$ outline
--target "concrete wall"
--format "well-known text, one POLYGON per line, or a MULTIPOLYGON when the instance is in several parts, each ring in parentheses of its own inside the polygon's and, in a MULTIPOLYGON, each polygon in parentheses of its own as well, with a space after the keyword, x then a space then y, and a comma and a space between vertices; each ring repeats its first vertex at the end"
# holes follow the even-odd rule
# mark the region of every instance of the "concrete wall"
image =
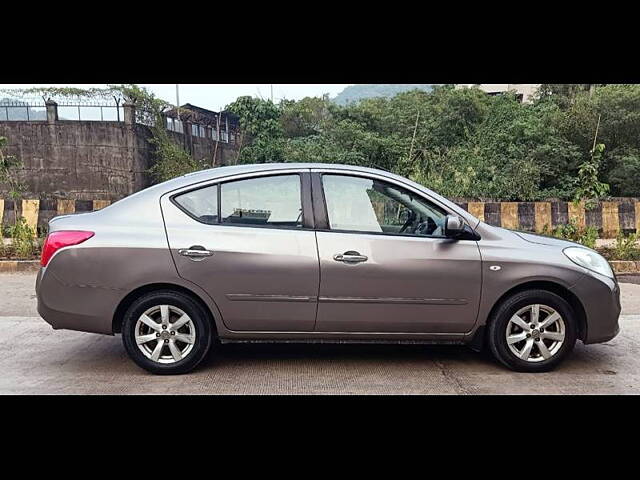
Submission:
MULTIPOLYGON (((23 161, 24 167, 19 173, 20 179, 27 187, 23 198, 89 200, 100 199, 117 200, 149 186, 152 180, 147 172, 153 162, 152 147, 148 142, 151 135, 149 127, 126 120, 134 115, 125 110, 125 122, 109 121, 72 121, 58 120, 55 112, 48 121, 0 121, 0 135, 9 139, 5 154, 14 155, 23 161)), ((168 132, 173 140, 182 146, 197 160, 205 159, 208 166, 232 165, 236 161, 237 145, 220 142, 216 151, 216 142, 211 139, 192 136, 189 129, 187 134, 168 132)), ((0 198, 8 198, 7 186, 0 184, 0 198)))
MULTIPOLYGON (((95 198, 108 199, 119 199, 147 186, 150 180, 145 171, 150 167, 150 150, 146 139, 151 135, 148 128, 141 125, 128 125, 122 122, 82 121, 29 122, 19 121, 0 122, 0 135, 8 138, 8 144, 5 153, 16 156, 23 161, 24 166, 19 177, 26 187, 25 198, 55 199, 60 198, 91 200, 95 198)), ((0 196, 6 197, 6 186, 0 184, 0 196)))

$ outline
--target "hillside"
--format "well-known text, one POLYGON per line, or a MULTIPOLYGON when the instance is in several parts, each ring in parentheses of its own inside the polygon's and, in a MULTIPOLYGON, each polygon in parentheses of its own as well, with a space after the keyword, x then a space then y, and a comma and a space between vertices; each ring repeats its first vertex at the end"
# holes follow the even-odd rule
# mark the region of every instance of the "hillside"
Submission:
POLYGON ((365 98, 380 97, 391 97, 399 93, 416 89, 428 91, 432 89, 433 84, 365 84, 361 85, 354 85, 347 87, 332 100, 339 105, 345 105, 349 103, 353 103, 365 98))

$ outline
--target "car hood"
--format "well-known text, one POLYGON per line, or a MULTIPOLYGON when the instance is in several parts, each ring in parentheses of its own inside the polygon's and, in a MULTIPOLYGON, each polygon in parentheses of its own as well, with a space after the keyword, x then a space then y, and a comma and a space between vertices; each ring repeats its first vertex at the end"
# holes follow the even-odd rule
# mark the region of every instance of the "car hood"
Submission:
POLYGON ((579 245, 579 244, 569 241, 547 236, 525 232, 517 231, 511 231, 521 238, 527 242, 537 244, 551 246, 556 246, 562 248, 579 245))

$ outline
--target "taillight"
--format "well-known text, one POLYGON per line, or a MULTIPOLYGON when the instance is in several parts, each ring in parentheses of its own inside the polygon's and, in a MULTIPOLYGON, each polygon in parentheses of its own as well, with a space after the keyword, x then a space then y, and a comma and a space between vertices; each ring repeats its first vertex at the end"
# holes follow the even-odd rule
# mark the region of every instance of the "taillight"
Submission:
POLYGON ((56 251, 65 247, 79 244, 94 236, 94 232, 86 231, 56 231, 49 234, 46 238, 42 249, 41 260, 41 266, 45 267, 56 251))

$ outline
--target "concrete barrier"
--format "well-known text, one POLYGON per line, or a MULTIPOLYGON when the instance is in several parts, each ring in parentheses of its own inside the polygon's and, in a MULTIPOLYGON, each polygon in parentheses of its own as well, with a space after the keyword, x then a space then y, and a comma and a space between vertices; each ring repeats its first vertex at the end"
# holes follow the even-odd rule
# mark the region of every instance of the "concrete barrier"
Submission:
MULTIPOLYGON (((594 208, 587 210, 583 203, 577 205, 571 202, 458 202, 458 204, 478 218, 490 224, 507 228, 542 233, 544 230, 567 224, 573 218, 579 226, 595 227, 599 232, 601 238, 615 238, 619 232, 628 233, 640 232, 640 202, 635 198, 622 198, 595 204, 594 208)), ((56 199, 51 200, 25 199, 21 202, 21 209, 19 213, 25 217, 30 225, 39 227, 40 231, 45 231, 48 221, 56 215, 60 215, 99 210, 111 204, 110 200, 101 199, 83 200, 56 199)), ((8 225, 14 222, 14 202, 9 199, 0 199, 0 224, 8 225)))
MULTIPOLYGON (((18 203, 19 206, 18 215, 22 215, 26 220, 28 225, 40 232, 45 232, 49 221, 56 216, 85 212, 96 211, 111 205, 111 200, 99 199, 90 200, 48 199, 24 199, 18 203)), ((0 198, 0 226, 7 226, 12 225, 14 221, 14 204, 13 200, 0 198)))
POLYGON ((621 232, 626 233, 640 233, 640 202, 635 198, 623 198, 597 203, 592 209, 586 209, 584 203, 575 204, 571 202, 456 202, 460 206, 478 218, 492 225, 513 229, 542 233, 546 226, 547 231, 561 225, 567 225, 572 219, 581 227, 592 227, 597 229, 601 238, 614 238, 621 232))

